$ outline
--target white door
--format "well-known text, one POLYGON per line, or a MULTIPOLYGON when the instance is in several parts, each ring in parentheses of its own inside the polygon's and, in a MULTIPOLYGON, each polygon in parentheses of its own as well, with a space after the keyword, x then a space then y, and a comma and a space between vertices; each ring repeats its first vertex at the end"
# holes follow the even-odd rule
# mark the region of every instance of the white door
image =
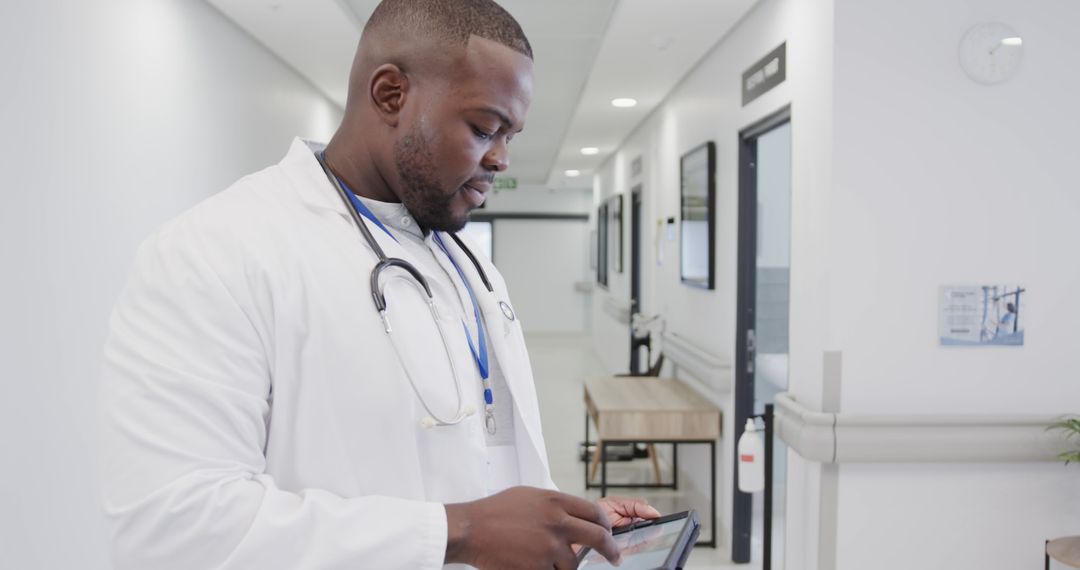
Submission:
POLYGON ((494 262, 506 280, 513 304, 526 332, 563 332, 584 333, 587 327, 586 294, 575 290, 575 283, 589 280, 588 254, 589 250, 588 222, 584 220, 537 220, 495 219, 494 224, 494 262))

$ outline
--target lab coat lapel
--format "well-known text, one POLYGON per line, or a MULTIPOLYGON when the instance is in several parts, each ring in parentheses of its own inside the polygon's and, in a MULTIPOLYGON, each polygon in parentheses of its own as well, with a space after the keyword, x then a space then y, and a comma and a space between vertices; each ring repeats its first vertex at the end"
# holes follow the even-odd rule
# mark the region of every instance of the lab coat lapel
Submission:
MULTIPOLYGON (((542 437, 537 401, 530 368, 521 336, 516 323, 512 326, 505 317, 498 301, 507 298, 506 292, 497 282, 493 267, 489 265, 485 268, 496 294, 488 291, 473 263, 466 254, 448 234, 440 233, 449 254, 465 275, 474 292, 488 332, 494 354, 502 370, 513 398, 516 414, 528 433, 527 443, 532 451, 530 455, 542 465, 545 483, 534 483, 523 470, 522 475, 524 483, 549 486, 546 452, 542 437)), ((519 445, 519 455, 527 451, 519 445)))

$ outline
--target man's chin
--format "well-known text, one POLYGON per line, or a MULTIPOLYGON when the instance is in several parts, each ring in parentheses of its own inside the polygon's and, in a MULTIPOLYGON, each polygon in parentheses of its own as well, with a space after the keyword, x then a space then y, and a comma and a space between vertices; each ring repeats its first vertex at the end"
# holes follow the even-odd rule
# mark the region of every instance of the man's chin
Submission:
POLYGON ((463 219, 454 221, 449 225, 447 229, 443 230, 452 233, 456 233, 462 230, 466 226, 469 221, 469 215, 467 214, 463 219))
POLYGON ((419 220, 422 226, 430 230, 452 233, 456 233, 462 230, 469 221, 471 212, 467 212, 462 216, 449 216, 436 220, 430 220, 425 223, 419 220))

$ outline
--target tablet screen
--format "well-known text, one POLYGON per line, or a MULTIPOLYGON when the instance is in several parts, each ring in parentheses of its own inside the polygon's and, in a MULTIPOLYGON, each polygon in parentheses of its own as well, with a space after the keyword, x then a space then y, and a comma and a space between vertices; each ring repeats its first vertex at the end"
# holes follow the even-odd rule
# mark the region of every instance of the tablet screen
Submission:
POLYGON ((577 567, 580 569, 600 570, 604 569, 633 570, 649 570, 662 567, 689 519, 684 517, 678 519, 617 534, 613 537, 623 556, 622 564, 617 567, 613 566, 600 554, 591 549, 577 567))

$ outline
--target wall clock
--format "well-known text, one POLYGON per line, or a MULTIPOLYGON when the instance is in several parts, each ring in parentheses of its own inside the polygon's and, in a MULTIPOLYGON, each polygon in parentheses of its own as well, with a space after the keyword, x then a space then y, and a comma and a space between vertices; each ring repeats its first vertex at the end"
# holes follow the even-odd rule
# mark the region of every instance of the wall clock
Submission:
POLYGON ((990 22, 976 25, 969 29, 962 38, 959 49, 960 62, 964 71, 972 80, 985 85, 999 84, 1008 80, 1015 75, 1023 57, 1023 40, 1019 33, 1004 23, 990 22))

